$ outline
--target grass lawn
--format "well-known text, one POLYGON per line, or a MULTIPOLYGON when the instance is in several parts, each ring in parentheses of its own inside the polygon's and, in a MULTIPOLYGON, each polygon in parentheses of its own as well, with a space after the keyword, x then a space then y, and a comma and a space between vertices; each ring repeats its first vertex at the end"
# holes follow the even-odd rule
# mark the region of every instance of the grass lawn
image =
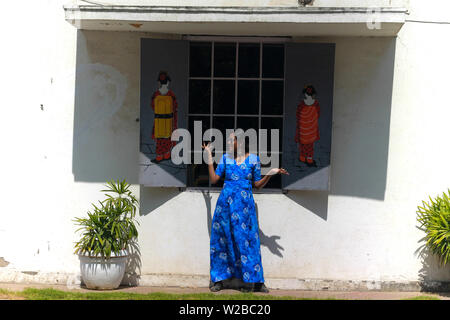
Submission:
POLYGON ((416 297, 404 299, 405 300, 442 300, 437 297, 433 296, 418 296, 416 297))
MULTIPOLYGON (((0 288, 0 299, 4 299, 19 300, 23 299, 28 300, 339 300, 334 298, 321 299, 317 298, 299 298, 288 296, 257 295, 252 293, 220 294, 206 293, 179 294, 173 293, 164 293, 158 292, 145 294, 121 292, 80 292, 66 291, 51 289, 43 289, 27 288, 22 291, 11 291, 0 288)), ((431 296, 418 296, 416 297, 403 300, 440 300, 439 298, 431 296)))
MULTIPOLYGON (((43 289, 27 288, 22 291, 15 292, 3 289, 0 289, 0 298, 7 299, 45 300, 319 300, 306 298, 297 299, 296 297, 284 296, 257 295, 252 293, 220 294, 204 293, 181 294, 156 292, 145 294, 136 293, 118 292, 72 292, 53 289, 43 289)), ((335 299, 326 299, 329 300, 337 300, 335 299)))

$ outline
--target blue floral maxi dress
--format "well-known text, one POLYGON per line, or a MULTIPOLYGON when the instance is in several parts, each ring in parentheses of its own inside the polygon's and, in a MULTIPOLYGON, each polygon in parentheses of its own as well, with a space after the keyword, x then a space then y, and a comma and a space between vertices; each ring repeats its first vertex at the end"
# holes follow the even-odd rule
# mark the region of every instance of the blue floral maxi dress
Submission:
POLYGON ((260 247, 259 230, 252 190, 252 181, 257 181, 261 179, 261 169, 260 160, 257 155, 251 154, 239 166, 234 159, 226 153, 221 159, 215 172, 219 177, 225 175, 224 185, 217 202, 212 222, 210 245, 210 271, 211 281, 215 282, 231 278, 237 278, 249 283, 263 283, 264 281, 260 247))

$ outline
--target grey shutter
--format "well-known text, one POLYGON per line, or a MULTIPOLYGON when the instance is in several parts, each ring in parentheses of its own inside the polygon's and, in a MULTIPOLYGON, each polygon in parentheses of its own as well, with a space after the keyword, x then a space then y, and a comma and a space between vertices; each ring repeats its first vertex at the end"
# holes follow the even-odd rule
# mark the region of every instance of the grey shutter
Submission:
POLYGON ((329 190, 329 180, 332 120, 333 92, 335 45, 324 43, 287 43, 285 53, 286 72, 285 77, 285 108, 284 121, 282 166, 288 170, 290 175, 282 175, 282 188, 286 190, 329 190), (318 167, 310 167, 299 161, 299 154, 298 145, 294 140, 296 129, 296 107, 303 98, 302 90, 306 84, 312 84, 318 93, 316 98, 320 106, 319 129, 321 139, 314 143, 314 159, 318 167))
POLYGON ((171 79, 169 87, 175 94, 178 105, 178 128, 186 128, 188 65, 188 41, 180 40, 152 39, 141 39, 141 69, 140 98, 140 145, 139 168, 139 183, 145 186, 160 187, 186 187, 186 164, 176 165, 170 160, 164 160, 158 163, 153 160, 156 158, 156 141, 151 137, 152 133, 154 118, 154 113, 151 107, 152 94, 157 90, 157 81, 158 75, 161 70, 167 71, 171 79))

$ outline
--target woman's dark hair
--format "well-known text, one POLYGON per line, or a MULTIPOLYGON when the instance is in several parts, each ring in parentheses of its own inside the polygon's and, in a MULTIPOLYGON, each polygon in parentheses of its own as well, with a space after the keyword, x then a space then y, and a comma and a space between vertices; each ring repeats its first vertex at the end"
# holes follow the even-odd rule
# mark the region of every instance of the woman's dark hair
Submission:
POLYGON ((249 153, 249 147, 250 143, 249 138, 248 136, 245 136, 244 141, 244 147, 245 153, 249 153))
POLYGON ((306 85, 303 90, 303 94, 307 94, 311 96, 313 96, 317 94, 317 92, 313 86, 311 85, 306 85))

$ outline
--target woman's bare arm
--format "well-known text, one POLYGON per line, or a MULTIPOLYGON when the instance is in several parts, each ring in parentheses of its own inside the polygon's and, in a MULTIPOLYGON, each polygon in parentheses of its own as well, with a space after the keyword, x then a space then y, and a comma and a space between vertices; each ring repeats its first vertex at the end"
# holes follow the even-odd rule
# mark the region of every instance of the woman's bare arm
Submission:
POLYGON ((206 145, 207 144, 203 144, 202 147, 204 149, 207 151, 208 159, 208 169, 210 182, 213 184, 215 184, 220 180, 220 176, 218 176, 215 172, 213 164, 212 154, 210 146, 210 144, 206 145))
POLYGON ((268 182, 272 176, 266 175, 259 180, 260 181, 255 181, 253 182, 253 186, 258 189, 260 189, 264 187, 268 182))
POLYGON ((259 180, 253 182, 253 186, 258 189, 260 189, 264 187, 268 182, 273 175, 280 174, 285 174, 289 175, 289 174, 285 169, 281 168, 274 168, 270 170, 267 175, 266 175, 259 180))

